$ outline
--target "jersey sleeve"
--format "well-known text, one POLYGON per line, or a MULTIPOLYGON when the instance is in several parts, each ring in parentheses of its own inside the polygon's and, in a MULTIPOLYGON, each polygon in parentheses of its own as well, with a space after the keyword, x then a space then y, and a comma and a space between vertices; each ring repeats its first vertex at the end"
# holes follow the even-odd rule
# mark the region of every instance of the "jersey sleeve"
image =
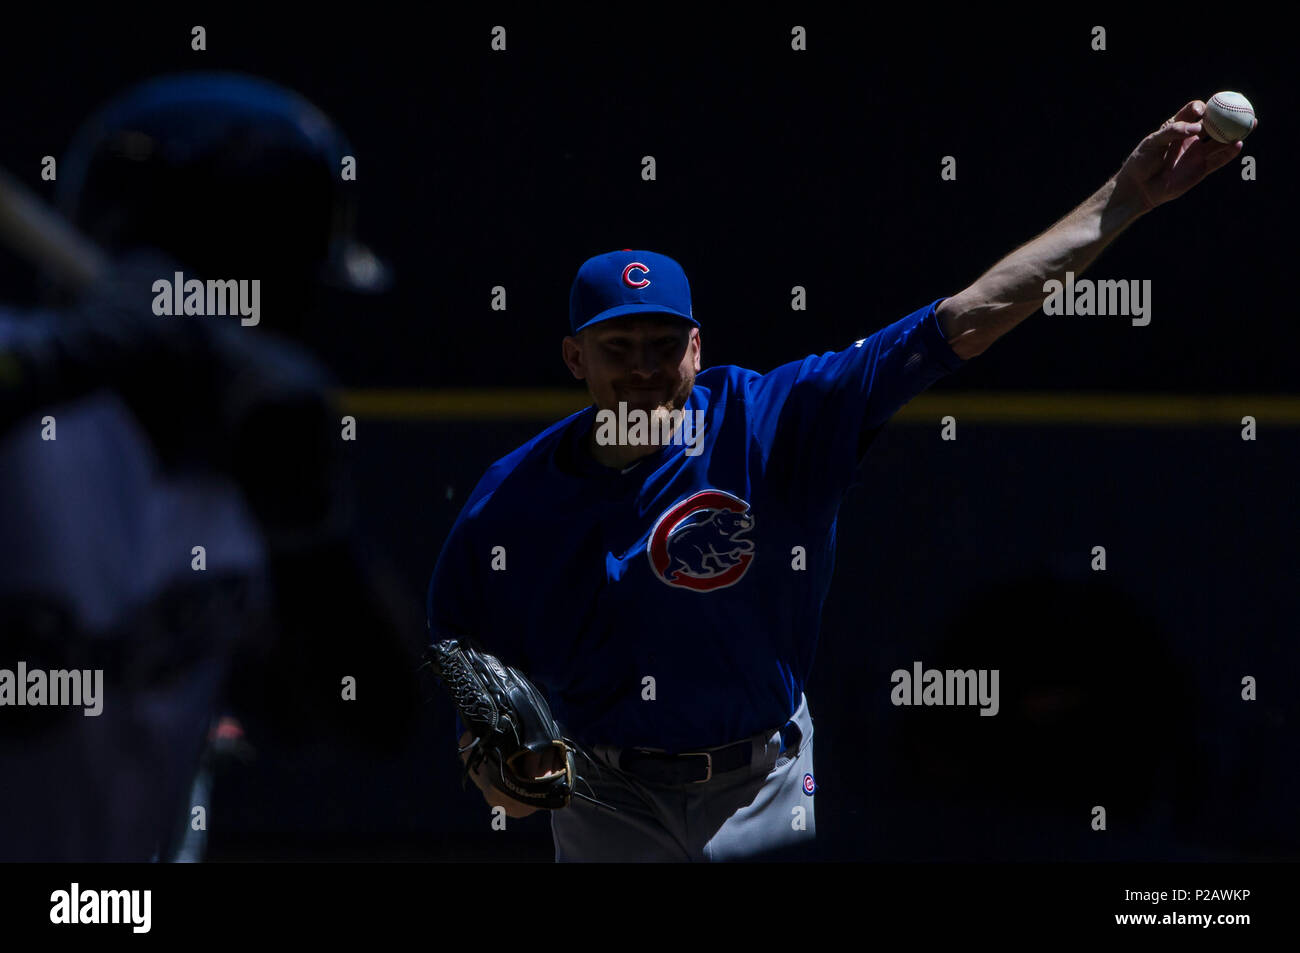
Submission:
POLYGON ((438 558, 428 587, 426 607, 428 635, 431 643, 446 639, 471 637, 475 634, 472 627, 474 581, 472 577, 472 553, 465 521, 461 519, 453 526, 438 558))
MULTIPOLYGON (((427 637, 430 644, 447 639, 472 638, 478 635, 474 621, 481 618, 476 605, 477 583, 474 574, 474 560, 468 515, 472 500, 457 519, 444 543, 429 583, 426 603, 427 637)), ((458 712, 455 718, 455 737, 458 741, 465 728, 458 712)))
POLYGON ((750 381, 747 398, 759 443, 770 454, 772 472, 784 476, 791 490, 818 503, 837 507, 844 492, 853 484, 867 446, 889 419, 905 404, 936 381, 965 365, 947 342, 936 316, 939 299, 839 351, 813 355, 789 363, 750 381))

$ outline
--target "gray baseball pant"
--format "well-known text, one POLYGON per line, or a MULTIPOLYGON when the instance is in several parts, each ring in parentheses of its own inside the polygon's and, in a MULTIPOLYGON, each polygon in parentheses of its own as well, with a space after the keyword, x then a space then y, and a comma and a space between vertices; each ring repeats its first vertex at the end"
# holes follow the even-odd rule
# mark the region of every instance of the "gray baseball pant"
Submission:
POLYGON ((780 730, 751 737, 753 752, 750 765, 717 775, 704 782, 669 786, 646 782, 618 769, 620 748, 596 745, 589 750, 595 760, 579 757, 579 771, 591 787, 586 792, 617 808, 616 813, 575 798, 567 808, 550 813, 557 862, 706 862, 756 860, 773 850, 793 860, 800 845, 810 847, 815 837, 813 754, 813 726, 805 695, 791 718, 803 733, 797 752, 783 752, 780 730))

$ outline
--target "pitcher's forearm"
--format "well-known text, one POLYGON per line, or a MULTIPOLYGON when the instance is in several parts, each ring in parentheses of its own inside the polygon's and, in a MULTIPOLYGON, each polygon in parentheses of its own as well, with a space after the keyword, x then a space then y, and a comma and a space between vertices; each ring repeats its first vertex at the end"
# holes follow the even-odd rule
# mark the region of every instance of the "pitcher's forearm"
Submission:
POLYGON ((1067 271, 1079 276, 1115 238, 1144 213, 1138 202, 1120 192, 1113 177, 1089 198, 1040 235, 1008 254, 966 289, 941 303, 937 314, 950 343, 960 341, 968 346, 977 342, 983 348, 1037 311, 1049 294, 1044 285, 1053 280, 1064 281, 1067 271))

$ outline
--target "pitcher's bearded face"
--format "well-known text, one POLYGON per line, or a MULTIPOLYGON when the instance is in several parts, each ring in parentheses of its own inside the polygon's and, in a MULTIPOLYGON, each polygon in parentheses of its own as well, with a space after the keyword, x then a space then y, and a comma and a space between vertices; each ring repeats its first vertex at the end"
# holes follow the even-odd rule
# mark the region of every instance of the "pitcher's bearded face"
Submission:
POLYGON ((619 402, 626 402, 628 410, 639 409, 650 411, 659 408, 669 411, 684 409, 700 366, 699 329, 674 317, 637 315, 609 320, 586 329, 577 336, 564 338, 564 357, 575 376, 586 381, 593 399, 599 409, 617 410, 619 402))

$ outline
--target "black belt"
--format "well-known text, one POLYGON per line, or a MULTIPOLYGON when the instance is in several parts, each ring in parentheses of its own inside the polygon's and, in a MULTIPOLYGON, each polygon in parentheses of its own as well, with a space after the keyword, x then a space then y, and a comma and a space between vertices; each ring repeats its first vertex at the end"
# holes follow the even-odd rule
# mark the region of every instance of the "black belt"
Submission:
MULTIPOLYGON (((665 785, 679 785, 708 782, 716 775, 751 765, 754 748, 752 738, 729 745, 695 752, 672 754, 640 748, 626 748, 621 750, 618 761, 619 769, 644 781, 665 785)), ((780 731, 782 743, 781 752, 797 752, 803 733, 792 719, 780 731)))

